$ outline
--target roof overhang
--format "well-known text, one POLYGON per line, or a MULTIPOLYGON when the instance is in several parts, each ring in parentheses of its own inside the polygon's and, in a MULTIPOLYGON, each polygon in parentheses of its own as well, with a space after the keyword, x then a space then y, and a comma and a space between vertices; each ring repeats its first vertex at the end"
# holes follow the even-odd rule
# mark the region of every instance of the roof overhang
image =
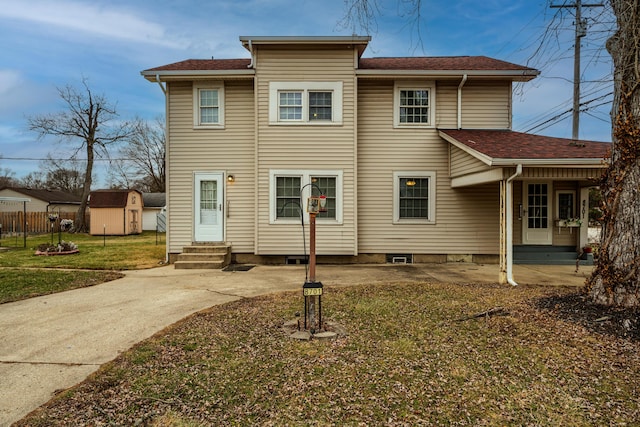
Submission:
POLYGON ((199 79, 209 79, 213 78, 222 80, 241 79, 252 79, 255 74, 255 69, 247 69, 245 70, 207 70, 157 71, 142 71, 141 74, 145 79, 151 82, 155 82, 178 81, 182 80, 187 81, 191 81, 199 79))
POLYGON ((355 35, 351 36, 240 36, 239 39, 245 48, 250 51, 253 46, 260 45, 269 45, 273 46, 278 45, 294 46, 295 45, 299 46, 304 45, 309 46, 338 45, 353 46, 357 48, 359 55, 362 55, 368 44, 371 40, 371 36, 358 36, 355 35))
POLYGON ((29 198, 17 197, 7 197, 1 196, 0 198, 0 202, 4 202, 2 201, 9 202, 31 202, 31 199, 29 198))

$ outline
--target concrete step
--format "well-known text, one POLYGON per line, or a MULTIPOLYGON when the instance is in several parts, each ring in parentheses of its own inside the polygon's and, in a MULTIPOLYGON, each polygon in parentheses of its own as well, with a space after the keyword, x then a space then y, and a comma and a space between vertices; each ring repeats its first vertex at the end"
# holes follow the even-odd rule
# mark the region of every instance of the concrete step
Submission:
POLYGON ((223 262, 207 261, 177 261, 173 264, 175 269, 222 269, 227 265, 223 262))
POLYGON ((195 253, 214 254, 218 254, 220 253, 224 254, 228 253, 230 248, 229 245, 192 245, 183 247, 183 253, 195 253))
POLYGON ((205 261, 224 262, 224 261, 228 253, 182 253, 177 256, 177 261, 205 261))
POLYGON ((174 268, 179 269, 221 269, 225 267, 230 263, 231 257, 231 250, 230 245, 222 243, 214 244, 193 244, 189 246, 183 247, 183 252, 178 255, 174 264, 174 268))

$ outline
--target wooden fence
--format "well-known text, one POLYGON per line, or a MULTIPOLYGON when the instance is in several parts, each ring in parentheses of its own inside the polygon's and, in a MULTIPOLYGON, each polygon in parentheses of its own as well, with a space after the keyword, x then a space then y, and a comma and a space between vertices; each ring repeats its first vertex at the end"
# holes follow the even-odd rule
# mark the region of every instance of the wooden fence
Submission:
MULTIPOLYGON (((0 212, 0 231, 1 235, 8 235, 23 234, 25 230, 25 214, 26 216, 26 233, 31 234, 50 233, 52 225, 47 212, 26 212, 16 211, 14 212, 0 212)), ((53 224, 54 231, 58 231, 60 220, 65 219, 72 219, 75 223, 77 212, 59 212, 59 218, 53 224)), ((89 219, 87 214, 87 221, 89 219)))

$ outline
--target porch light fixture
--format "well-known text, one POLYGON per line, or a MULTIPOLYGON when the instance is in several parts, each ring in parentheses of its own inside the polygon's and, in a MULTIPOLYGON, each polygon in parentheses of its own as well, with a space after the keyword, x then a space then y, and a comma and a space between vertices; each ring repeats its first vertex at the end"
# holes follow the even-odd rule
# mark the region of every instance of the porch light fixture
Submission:
POLYGON ((229 175, 227 176, 227 180, 230 184, 231 183, 235 182, 235 178, 234 175, 229 175))
POLYGON ((415 179, 411 178, 406 181, 406 185, 411 187, 416 185, 416 183, 415 179))

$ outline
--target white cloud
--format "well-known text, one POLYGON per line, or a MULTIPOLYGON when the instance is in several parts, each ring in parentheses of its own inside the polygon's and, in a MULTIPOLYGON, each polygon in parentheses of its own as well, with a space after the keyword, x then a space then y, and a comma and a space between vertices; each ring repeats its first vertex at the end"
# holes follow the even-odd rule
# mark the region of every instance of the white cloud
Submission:
POLYGON ((18 71, 14 70, 4 69, 6 70, 0 69, 0 96, 4 97, 8 93, 18 86, 22 81, 21 75, 18 71))
POLYGON ((0 7, 0 18, 6 18, 48 25, 74 32, 79 32, 112 39, 118 39, 126 41, 139 42, 178 48, 185 45, 172 37, 168 37, 163 26, 140 18, 130 11, 119 10, 111 6, 101 6, 73 1, 60 1, 52 2, 45 0, 34 0, 27 2, 7 2, 0 7))

